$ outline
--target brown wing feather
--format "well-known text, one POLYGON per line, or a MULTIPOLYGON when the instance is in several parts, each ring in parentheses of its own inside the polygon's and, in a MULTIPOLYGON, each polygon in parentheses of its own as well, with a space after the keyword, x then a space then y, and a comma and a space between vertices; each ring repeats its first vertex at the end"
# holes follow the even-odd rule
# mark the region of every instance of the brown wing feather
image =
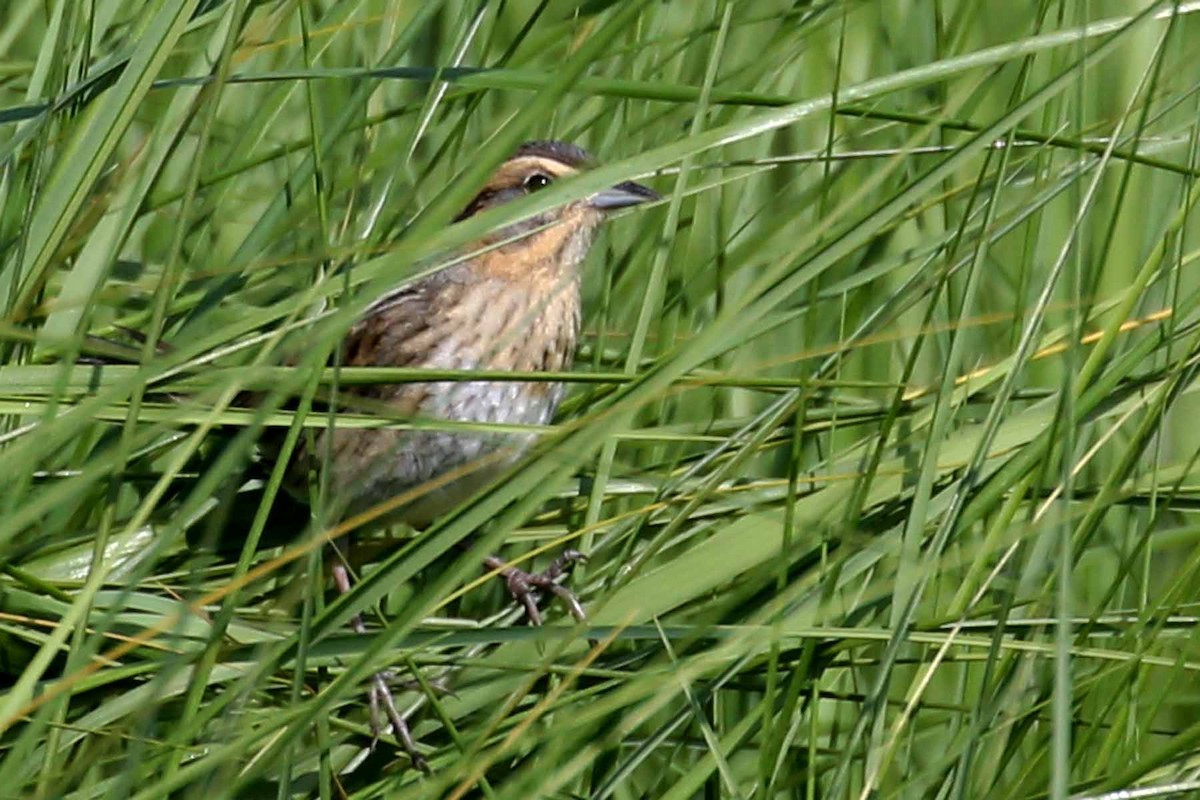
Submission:
MULTIPOLYGON (((341 362, 343 366, 421 367, 428 350, 420 344, 432 327, 430 287, 425 281, 402 288, 374 303, 352 327, 343 341, 341 362)), ((385 406, 386 415, 391 418, 416 416, 429 391, 427 383, 409 382, 405 383, 338 387, 338 408, 349 412, 367 413, 385 406)), ((304 500, 309 483, 309 471, 323 462, 327 453, 326 432, 322 430, 311 437, 303 436, 297 444, 289 463, 286 484, 289 491, 304 500)), ((377 431, 373 437, 358 437, 354 428, 334 432, 330 457, 334 464, 359 462, 364 454, 348 459, 352 451, 371 445, 394 447, 404 431, 377 431)), ((268 459, 276 458, 283 442, 283 434, 267 432, 260 440, 260 446, 268 459)))

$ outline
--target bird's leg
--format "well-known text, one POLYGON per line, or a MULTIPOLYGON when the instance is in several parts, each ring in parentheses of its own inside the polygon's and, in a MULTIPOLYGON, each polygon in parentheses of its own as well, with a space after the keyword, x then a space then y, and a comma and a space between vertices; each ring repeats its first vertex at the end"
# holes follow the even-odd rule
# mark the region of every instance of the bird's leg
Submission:
POLYGON ((549 592, 559 598, 578 622, 586 622, 586 614, 581 603, 573 592, 563 586, 558 582, 570 573, 575 563, 586 560, 585 554, 569 548, 555 559, 545 571, 532 573, 510 566, 501 558, 495 555, 484 558, 484 568, 497 571, 504 581, 510 594, 524 609, 531 623, 535 625, 542 625, 542 619, 537 603, 541 591, 549 592))
MULTIPOLYGON (((428 764, 419 751, 404 716, 398 710, 385 672, 377 672, 372 676, 368 690, 369 710, 369 723, 372 735, 372 749, 380 738, 383 726, 380 714, 381 706, 391 724, 393 732, 402 748, 411 760, 414 766, 424 772, 429 772, 428 764)), ((331 570, 335 584, 340 594, 344 595, 350 592, 351 582, 347 567, 342 563, 336 563, 331 570)), ((351 627, 358 634, 367 635, 367 630, 359 614, 355 614, 351 619, 351 627)))

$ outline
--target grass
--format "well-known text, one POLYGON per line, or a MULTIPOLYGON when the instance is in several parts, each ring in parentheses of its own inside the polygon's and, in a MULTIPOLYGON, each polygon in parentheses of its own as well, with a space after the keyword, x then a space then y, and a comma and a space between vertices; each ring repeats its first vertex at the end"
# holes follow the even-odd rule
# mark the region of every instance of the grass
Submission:
MULTIPOLYGON (((1199 793, 1200 549, 1197 409, 1200 6, 1150 0, 702 2, 149 0, 61 1, 0 6, 0 797, 962 798, 1181 797, 1199 793), (421 535, 328 519, 319 485, 308 510, 289 499, 254 443, 267 427, 298 438, 331 423, 321 399, 351 383, 431 377, 401 370, 323 368, 340 333, 377 293, 431 270, 487 229, 631 177, 653 184, 667 199, 613 221, 587 265, 585 330, 568 399, 531 460, 421 535), (516 142, 549 136, 580 142, 606 162, 594 173, 456 226, 448 223, 516 142), (542 566, 568 545, 591 556, 570 580, 591 614, 585 630, 552 605, 544 628, 528 628, 478 563, 483 551, 542 566), (400 695, 433 773, 417 773, 387 737, 372 751, 363 684, 382 667, 411 682, 400 695), (377 553, 344 599, 328 586, 322 543, 360 528, 377 553), (266 393, 254 412, 233 402, 247 388, 266 393), (349 633, 353 614, 365 614, 370 636, 349 633)), ((345 413, 337 425, 406 425, 412 420, 345 413)))

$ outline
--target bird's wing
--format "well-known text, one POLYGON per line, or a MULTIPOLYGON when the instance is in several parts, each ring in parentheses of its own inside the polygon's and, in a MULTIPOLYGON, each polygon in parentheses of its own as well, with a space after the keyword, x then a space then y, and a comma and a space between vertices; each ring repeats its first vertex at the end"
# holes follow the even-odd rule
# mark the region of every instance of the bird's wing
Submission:
MULTIPOLYGON (((442 320, 438 309, 445 298, 435 296, 441 287, 427 280, 403 287, 374 303, 350 329, 343 344, 342 364, 346 366, 413 367, 429 366, 432 353, 440 343, 438 327, 442 320)), ((369 412, 369 406, 383 404, 390 415, 415 416, 429 393, 429 384, 420 382, 398 383, 345 387, 345 405, 369 412)))

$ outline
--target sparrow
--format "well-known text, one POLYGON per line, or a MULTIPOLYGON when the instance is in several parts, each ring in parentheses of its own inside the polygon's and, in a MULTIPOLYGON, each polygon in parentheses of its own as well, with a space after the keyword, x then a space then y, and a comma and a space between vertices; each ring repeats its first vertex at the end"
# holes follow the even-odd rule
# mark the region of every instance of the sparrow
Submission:
MULTIPOLYGON (((603 220, 614 211, 661 199, 655 191, 637 183, 625 182, 491 232, 470 246, 449 266, 376 299, 352 326, 341 344, 341 365, 484 371, 559 372, 571 369, 581 324, 580 270, 603 220)), ((425 486, 431 487, 375 523, 403 523, 420 530, 495 480, 526 454, 537 434, 522 432, 479 432, 460 430, 339 428, 335 426, 314 436, 309 447, 300 446, 293 459, 310 474, 323 468, 333 505, 343 520, 425 486)), ((339 406, 384 407, 401 417, 481 423, 543 425, 551 422, 566 389, 554 381, 467 381, 415 382, 340 388, 339 406)), ((536 192, 595 165, 592 157, 580 147, 560 141, 525 142, 498 168, 454 222, 536 192)), ((581 604, 560 582, 581 554, 567 550, 543 573, 515 569, 495 555, 484 560, 484 568, 497 571, 533 625, 542 622, 537 603, 540 592, 558 596, 578 620, 585 618, 581 604)), ((418 766, 423 764, 402 716, 397 711, 383 673, 373 677, 370 690, 372 731, 379 737, 378 707, 382 703, 399 742, 418 766)), ((352 587, 344 561, 333 566, 334 583, 343 594, 352 587)), ((354 630, 365 632, 361 619, 353 619, 354 630)))

